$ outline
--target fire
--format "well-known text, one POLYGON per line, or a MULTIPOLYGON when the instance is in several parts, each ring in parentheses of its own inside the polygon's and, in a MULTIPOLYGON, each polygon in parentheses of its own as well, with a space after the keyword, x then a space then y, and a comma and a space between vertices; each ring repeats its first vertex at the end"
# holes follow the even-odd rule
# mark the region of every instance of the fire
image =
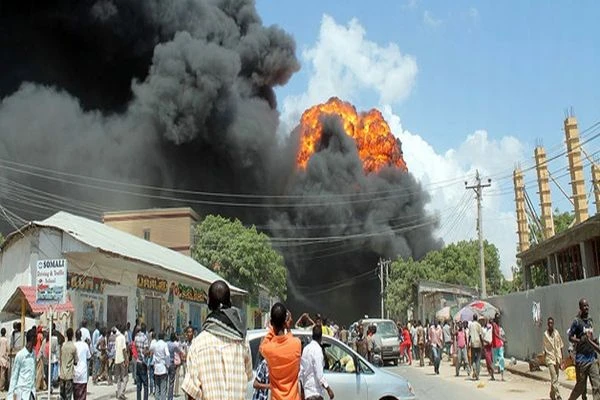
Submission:
POLYGON ((341 119, 344 131, 355 140, 360 158, 366 173, 375 172, 386 166, 394 166, 406 171, 407 167, 402 155, 400 142, 392 134, 389 126, 379 111, 375 109, 359 114, 354 106, 337 98, 333 97, 325 103, 313 106, 305 111, 301 118, 300 145, 297 157, 298 168, 305 169, 310 158, 316 151, 322 134, 322 127, 321 117, 325 115, 338 115, 341 119))

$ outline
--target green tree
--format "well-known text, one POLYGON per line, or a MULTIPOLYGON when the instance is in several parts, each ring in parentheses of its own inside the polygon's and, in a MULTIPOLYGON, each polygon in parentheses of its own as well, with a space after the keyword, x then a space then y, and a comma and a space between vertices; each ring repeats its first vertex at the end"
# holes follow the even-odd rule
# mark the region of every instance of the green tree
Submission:
MULTIPOLYGON (((419 261, 398 259, 392 264, 391 279, 386 295, 386 301, 391 313, 399 317, 406 316, 406 311, 412 307, 416 309, 417 301, 415 287, 420 280, 433 280, 448 283, 476 287, 480 287, 479 248, 478 241, 462 241, 450 244, 439 250, 429 252, 423 259, 419 261)), ((506 287, 503 283, 504 279, 500 270, 499 252, 496 246, 484 241, 484 260, 486 268, 486 282, 488 294, 496 294, 504 292, 506 287)))
POLYGON ((555 233, 558 234, 563 232, 569 228, 575 219, 574 212, 561 212, 557 207, 554 211, 553 216, 554 221, 555 233))
POLYGON ((239 220, 232 221, 221 216, 209 215, 195 228, 195 241, 192 251, 192 257, 199 262, 210 268, 233 284, 247 290, 254 299, 258 295, 259 285, 263 285, 272 294, 284 299, 286 295, 286 276, 287 272, 282 255, 273 249, 269 237, 263 233, 258 232, 254 226, 248 228, 243 226, 239 220))

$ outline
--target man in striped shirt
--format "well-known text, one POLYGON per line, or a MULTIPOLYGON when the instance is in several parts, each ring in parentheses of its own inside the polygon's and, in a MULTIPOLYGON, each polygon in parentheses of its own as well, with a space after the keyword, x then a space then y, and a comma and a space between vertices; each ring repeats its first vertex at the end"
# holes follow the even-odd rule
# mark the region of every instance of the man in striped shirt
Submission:
POLYGON ((223 281, 216 281, 209 288, 209 301, 208 305, 210 312, 203 325, 202 331, 192 342, 187 355, 187 369, 182 388, 188 399, 203 400, 245 400, 247 385, 253 378, 250 350, 245 340, 246 328, 241 319, 239 310, 231 306, 229 286, 223 281))

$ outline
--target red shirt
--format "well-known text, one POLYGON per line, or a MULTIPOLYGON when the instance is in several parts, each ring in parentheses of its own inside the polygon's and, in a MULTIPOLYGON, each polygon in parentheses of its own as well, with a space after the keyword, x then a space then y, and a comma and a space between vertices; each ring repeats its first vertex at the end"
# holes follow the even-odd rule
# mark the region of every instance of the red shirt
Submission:
POLYGON ((408 329, 404 328, 402 333, 403 337, 403 343, 407 345, 412 345, 410 333, 409 333, 408 329))
POLYGON ((500 337, 500 328, 498 324, 494 322, 492 322, 492 348, 498 348, 503 347, 503 342, 501 338, 500 337))

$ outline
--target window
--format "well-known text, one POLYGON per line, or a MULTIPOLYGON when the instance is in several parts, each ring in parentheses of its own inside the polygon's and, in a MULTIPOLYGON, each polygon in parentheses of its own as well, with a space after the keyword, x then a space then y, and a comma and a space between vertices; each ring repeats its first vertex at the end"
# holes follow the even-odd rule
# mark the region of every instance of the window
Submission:
POLYGON ((359 361, 359 369, 360 373, 365 374, 373 374, 374 372, 364 361, 360 360, 359 361))
POLYGON ((352 353, 347 349, 342 347, 334 342, 324 341, 323 345, 325 358, 325 370, 330 372, 343 373, 356 373, 355 359, 352 353))
POLYGON ((145 240, 150 241, 150 229, 148 228, 149 229, 144 229, 143 233, 143 237, 145 240))

